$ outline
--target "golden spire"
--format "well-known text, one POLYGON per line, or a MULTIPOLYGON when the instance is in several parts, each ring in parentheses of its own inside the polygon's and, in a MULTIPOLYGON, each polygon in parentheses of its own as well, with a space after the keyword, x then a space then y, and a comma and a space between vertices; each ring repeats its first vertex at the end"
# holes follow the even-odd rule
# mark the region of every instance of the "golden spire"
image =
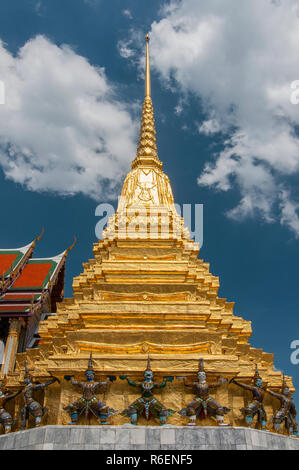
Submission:
POLYGON ((152 102, 150 94, 151 94, 150 74, 149 51, 149 36, 147 33, 146 38, 146 66, 145 89, 145 97, 143 105, 142 115, 141 120, 139 141, 137 151, 137 156, 133 163, 133 167, 138 163, 144 163, 144 159, 148 165, 154 158, 155 163, 159 162, 159 166, 162 165, 158 158, 157 151, 156 136, 154 114, 152 102))
POLYGON ((171 222, 172 226, 177 226, 181 227, 182 222, 175 209, 173 196, 169 180, 162 170, 162 162, 158 159, 157 150, 155 124, 153 107, 151 96, 149 54, 149 36, 147 33, 146 38, 145 96, 143 106, 140 128, 140 134, 136 157, 132 163, 132 168, 125 179, 118 207, 116 218, 112 218, 104 232, 106 237, 115 237, 114 226, 121 227, 126 223, 128 215, 127 211, 129 208, 144 207, 148 208, 153 206, 160 211, 171 212, 171 217, 175 219, 175 223, 171 222))
POLYGON ((151 90, 150 75, 150 71, 149 52, 149 34, 147 34, 146 37, 146 71, 145 90, 145 96, 151 96, 151 90))

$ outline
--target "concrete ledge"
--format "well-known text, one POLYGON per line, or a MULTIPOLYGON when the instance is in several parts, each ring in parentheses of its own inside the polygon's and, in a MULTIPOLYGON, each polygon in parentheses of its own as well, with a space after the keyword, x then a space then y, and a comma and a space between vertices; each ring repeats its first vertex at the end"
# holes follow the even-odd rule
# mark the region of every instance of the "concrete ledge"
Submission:
POLYGON ((0 450, 263 450, 299 450, 299 438, 294 438, 263 431, 239 427, 180 427, 138 426, 134 427, 126 426, 78 426, 47 426, 0 436, 0 450))

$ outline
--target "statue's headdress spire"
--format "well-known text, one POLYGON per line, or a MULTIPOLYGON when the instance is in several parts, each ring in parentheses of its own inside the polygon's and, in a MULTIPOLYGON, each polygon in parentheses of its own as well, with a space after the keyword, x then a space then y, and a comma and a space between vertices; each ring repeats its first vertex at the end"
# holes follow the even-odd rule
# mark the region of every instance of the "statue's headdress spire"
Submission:
POLYGON ((92 352, 90 352, 90 356, 88 364, 88 368, 87 371, 93 371, 93 365, 92 352))
POLYGON ((199 359, 198 370, 200 372, 204 372, 204 359, 200 358, 202 359, 199 359))
POLYGON ((147 371, 151 371, 151 360, 150 355, 148 355, 147 364, 146 372, 147 371))
POLYGON ((256 383, 258 379, 261 379, 261 376, 260 376, 257 364, 256 364, 255 368, 254 379, 254 383, 256 383))
POLYGON ((24 378, 28 378, 31 379, 32 377, 30 373, 29 372, 27 364, 27 363, 26 359, 24 362, 25 372, 24 378))
POLYGON ((287 387, 287 384, 285 379, 285 375, 283 373, 282 386, 283 389, 287 387))
POLYGON ((282 393, 284 393, 284 391, 289 391, 289 387, 286 381, 285 375, 283 373, 282 386, 282 393))

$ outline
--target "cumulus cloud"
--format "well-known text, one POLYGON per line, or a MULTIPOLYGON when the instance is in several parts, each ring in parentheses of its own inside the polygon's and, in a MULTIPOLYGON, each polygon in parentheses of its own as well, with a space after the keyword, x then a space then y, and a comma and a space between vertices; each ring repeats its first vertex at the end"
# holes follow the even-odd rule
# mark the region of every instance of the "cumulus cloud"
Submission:
POLYGON ((200 98, 199 103, 205 114, 205 120, 198 127, 199 132, 210 135, 220 131, 223 135, 223 150, 206 164, 202 173, 198 178, 198 184, 224 191, 238 188, 241 200, 237 206, 228 210, 228 215, 239 220, 245 217, 258 215, 268 222, 278 220, 299 236, 298 203, 293 200, 289 186, 290 177, 299 174, 299 151, 297 130, 299 125, 299 107, 290 103, 291 83, 299 78, 298 59, 299 29, 299 0, 276 1, 272 0, 252 0, 248 2, 213 0, 174 0, 166 3, 160 20, 152 23, 151 32, 151 48, 152 64, 168 86, 174 86, 183 94, 192 93, 200 98))
POLYGON ((58 47, 43 36, 39 36, 27 42, 14 57, 7 49, 4 44, 0 42, 0 78, 5 83, 6 103, 0 107, 0 163, 6 177, 35 191, 51 191, 59 194, 68 195, 79 193, 98 199, 111 196, 127 169, 128 162, 134 157, 137 127, 131 115, 131 109, 117 98, 114 86, 107 78, 104 69, 92 66, 84 57, 78 55, 69 47, 65 45, 58 47))

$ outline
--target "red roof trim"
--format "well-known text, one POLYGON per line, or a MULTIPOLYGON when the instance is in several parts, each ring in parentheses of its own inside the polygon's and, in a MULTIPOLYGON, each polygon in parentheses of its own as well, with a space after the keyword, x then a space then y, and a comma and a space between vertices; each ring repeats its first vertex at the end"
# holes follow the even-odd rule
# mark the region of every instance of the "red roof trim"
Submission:
POLYGON ((0 305, 0 312, 5 312, 16 311, 14 312, 20 311, 24 311, 24 312, 28 310, 30 306, 18 305, 0 305))

